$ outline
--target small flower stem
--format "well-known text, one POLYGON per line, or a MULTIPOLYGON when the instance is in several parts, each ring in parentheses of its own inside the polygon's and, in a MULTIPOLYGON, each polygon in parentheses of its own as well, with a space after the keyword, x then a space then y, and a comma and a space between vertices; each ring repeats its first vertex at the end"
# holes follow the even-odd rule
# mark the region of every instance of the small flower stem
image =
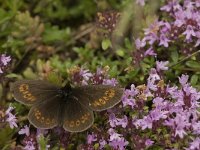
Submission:
POLYGON ((195 52, 181 60, 177 63, 170 66, 168 67, 171 68, 183 62, 193 56, 194 56, 200 52, 200 50, 199 50, 195 52))

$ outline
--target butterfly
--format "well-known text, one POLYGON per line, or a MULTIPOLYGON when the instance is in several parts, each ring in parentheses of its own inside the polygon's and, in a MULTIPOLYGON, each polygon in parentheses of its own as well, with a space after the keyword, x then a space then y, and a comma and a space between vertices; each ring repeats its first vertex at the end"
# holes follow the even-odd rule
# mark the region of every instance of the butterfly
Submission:
POLYGON ((45 129, 49 129, 58 126, 62 126, 66 131, 73 132, 81 132, 86 130, 93 124, 94 120, 94 116, 93 111, 102 111, 110 108, 120 102, 123 93, 123 89, 119 87, 114 87, 110 85, 89 85, 77 87, 72 87, 68 85, 61 87, 54 85, 46 81, 40 80, 19 80, 11 85, 11 91, 16 101, 26 105, 32 105, 28 115, 28 119, 31 124, 37 128, 45 129))

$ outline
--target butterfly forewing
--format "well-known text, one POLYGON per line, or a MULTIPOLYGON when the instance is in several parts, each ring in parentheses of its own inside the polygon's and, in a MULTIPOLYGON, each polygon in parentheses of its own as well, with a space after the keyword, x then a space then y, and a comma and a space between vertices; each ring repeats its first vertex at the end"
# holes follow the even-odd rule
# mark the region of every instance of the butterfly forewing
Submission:
POLYGON ((95 111, 100 111, 105 110, 112 107, 121 101, 121 98, 123 93, 123 89, 119 87, 115 87, 108 85, 88 85, 86 86, 78 87, 74 89, 73 89, 72 93, 77 97, 80 103, 91 109, 95 111))
POLYGON ((45 81, 37 80, 19 80, 21 81, 17 81, 11 85, 11 90, 13 94, 15 99, 20 102, 24 104, 30 105, 36 103, 43 101, 45 101, 51 98, 57 94, 57 90, 60 88, 56 86, 49 83, 45 81))
POLYGON ((94 118, 92 110, 89 109, 83 105, 79 103, 76 97, 72 97, 69 99, 67 99, 67 103, 66 101, 64 108, 63 123, 63 127, 66 131, 73 132, 79 132, 83 131, 87 129, 93 124, 94 118))
POLYGON ((34 104, 30 110, 28 116, 29 122, 35 126, 36 128, 40 128, 45 129, 52 128, 60 124, 61 112, 61 102, 58 96, 54 95, 52 98, 47 101, 44 101, 40 103, 34 104))

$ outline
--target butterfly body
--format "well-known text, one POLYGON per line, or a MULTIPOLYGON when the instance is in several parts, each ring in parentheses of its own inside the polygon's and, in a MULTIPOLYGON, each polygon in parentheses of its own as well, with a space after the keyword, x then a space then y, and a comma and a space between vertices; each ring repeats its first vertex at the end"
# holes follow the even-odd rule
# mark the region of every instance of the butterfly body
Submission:
POLYGON ((28 118, 31 124, 38 128, 47 129, 60 125, 66 130, 72 132, 79 132, 83 131, 87 129, 92 125, 94 120, 93 111, 100 111, 105 110, 112 107, 120 102, 122 96, 123 90, 122 88, 105 85, 90 85, 79 87, 72 88, 72 87, 68 85, 64 87, 60 87, 53 85, 49 82, 38 80, 21 80, 14 83, 11 87, 15 100, 23 104, 32 106, 28 114, 28 118))

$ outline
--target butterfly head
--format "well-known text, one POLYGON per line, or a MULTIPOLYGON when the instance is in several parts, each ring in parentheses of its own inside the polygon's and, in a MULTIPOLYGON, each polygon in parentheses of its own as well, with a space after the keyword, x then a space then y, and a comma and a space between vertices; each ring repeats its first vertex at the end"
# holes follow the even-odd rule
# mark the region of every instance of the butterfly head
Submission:
POLYGON ((66 85, 58 90, 58 93, 60 97, 65 98, 69 98, 71 96, 72 92, 72 88, 70 84, 66 84, 66 85))

